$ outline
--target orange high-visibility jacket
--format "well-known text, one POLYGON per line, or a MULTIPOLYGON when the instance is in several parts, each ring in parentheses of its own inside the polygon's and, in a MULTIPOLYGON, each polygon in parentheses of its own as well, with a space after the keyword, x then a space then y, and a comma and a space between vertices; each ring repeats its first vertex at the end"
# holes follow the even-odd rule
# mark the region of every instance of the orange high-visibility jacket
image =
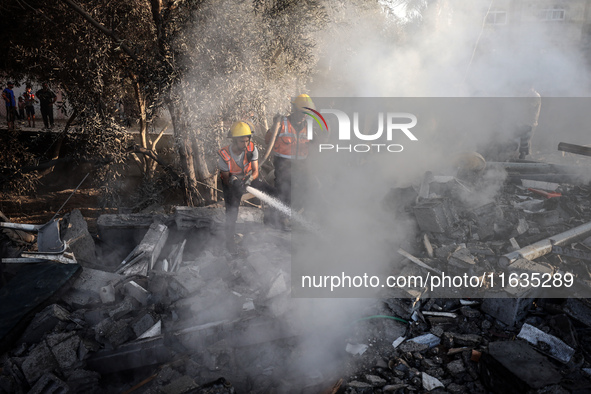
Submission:
POLYGON ((273 149, 275 155, 283 158, 292 159, 303 159, 307 158, 308 154, 309 141, 307 137, 307 128, 305 125, 298 133, 294 128, 289 121, 287 117, 283 117, 281 128, 278 133, 273 149))
POLYGON ((232 157, 230 153, 231 146, 229 145, 217 151, 228 166, 230 174, 239 174, 246 175, 250 173, 252 169, 252 163, 248 157, 248 153, 252 153, 254 150, 254 145, 251 141, 246 148, 247 152, 244 156, 243 163, 244 167, 242 169, 232 157))

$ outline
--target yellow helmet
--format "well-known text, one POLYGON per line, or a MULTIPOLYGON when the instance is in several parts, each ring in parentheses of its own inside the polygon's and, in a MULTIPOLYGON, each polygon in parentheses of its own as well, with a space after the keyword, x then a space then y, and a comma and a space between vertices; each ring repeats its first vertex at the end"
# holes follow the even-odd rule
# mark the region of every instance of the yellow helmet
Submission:
POLYGON ((252 130, 249 124, 245 122, 241 121, 240 121, 233 123, 233 124, 230 129, 229 137, 232 138, 246 136, 251 136, 252 134, 252 130))
POLYGON ((300 111, 304 111, 306 107, 309 108, 315 109, 315 106, 312 100, 309 95, 305 94, 302 94, 298 96, 292 101, 292 104, 296 106, 300 111))

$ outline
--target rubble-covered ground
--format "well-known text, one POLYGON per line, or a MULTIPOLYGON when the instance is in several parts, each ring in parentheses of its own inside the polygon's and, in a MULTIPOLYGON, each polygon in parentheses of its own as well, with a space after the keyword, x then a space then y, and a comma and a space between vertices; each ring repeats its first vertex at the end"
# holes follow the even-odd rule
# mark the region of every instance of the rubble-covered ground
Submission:
MULTIPOLYGON (((300 300, 291 298, 290 263, 291 234, 264 224, 262 210, 242 206, 238 228, 239 256, 228 255, 223 238, 223 207, 195 208, 178 207, 172 211, 101 215, 90 232, 81 211, 72 210, 60 220, 61 238, 78 261, 67 269, 60 263, 3 264, 5 283, 0 290, 2 323, 0 392, 13 393, 121 392, 128 393, 424 393, 591 393, 591 303, 576 296, 585 295, 591 279, 586 260, 591 244, 588 234, 562 246, 572 252, 546 254, 531 260, 519 259, 508 267, 519 272, 570 273, 576 278, 571 298, 550 298, 530 287, 500 298, 443 297, 420 289, 392 289, 371 300, 300 300), (340 317, 328 317, 323 308, 341 311, 340 317)), ((391 215, 416 221, 417 236, 404 245, 406 254, 393 256, 393 265, 410 274, 428 272, 416 262, 451 273, 476 275, 500 271, 499 256, 591 222, 591 189, 585 181, 570 180, 537 185, 545 194, 529 190, 520 179, 538 178, 520 170, 508 172, 492 165, 480 172, 449 177, 431 173, 411 187, 394 189, 383 200, 391 215), (489 187, 496 189, 492 199, 479 199, 478 194, 489 187)), ((15 231, 2 231, 3 258, 12 258, 35 247, 15 231)))

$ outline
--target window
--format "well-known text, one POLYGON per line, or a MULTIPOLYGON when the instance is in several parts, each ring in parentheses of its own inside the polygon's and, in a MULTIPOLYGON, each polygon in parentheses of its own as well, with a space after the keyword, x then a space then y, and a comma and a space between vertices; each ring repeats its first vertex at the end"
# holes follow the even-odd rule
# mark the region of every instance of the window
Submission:
POLYGON ((496 25, 505 24, 507 23, 507 13, 504 11, 492 11, 487 14, 486 19, 486 24, 492 24, 496 25))
POLYGON ((565 10, 563 9, 545 9, 540 11, 540 19, 546 21, 560 21, 565 19, 565 10))

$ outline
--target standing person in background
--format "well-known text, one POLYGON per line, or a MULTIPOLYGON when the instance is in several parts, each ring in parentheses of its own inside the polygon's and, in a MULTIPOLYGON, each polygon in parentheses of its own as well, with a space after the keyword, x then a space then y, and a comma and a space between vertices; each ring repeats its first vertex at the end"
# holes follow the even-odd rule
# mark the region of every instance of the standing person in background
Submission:
POLYGON ((28 127, 35 127, 35 114, 34 105, 37 101, 34 94, 31 92, 32 87, 27 84, 25 93, 23 93, 25 104, 25 111, 27 116, 28 122, 28 127))
POLYGON ((42 89, 37 91, 37 96, 40 101, 40 105, 41 113, 43 120, 45 128, 49 129, 54 127, 53 105, 56 101, 57 97, 54 92, 50 90, 47 83, 42 83, 42 89))
POLYGON ((4 89, 2 93, 2 97, 5 101, 6 109, 7 122, 8 130, 10 131, 15 129, 15 124, 14 124, 16 116, 16 102, 13 90, 14 84, 11 82, 7 82, 7 88, 4 89))

